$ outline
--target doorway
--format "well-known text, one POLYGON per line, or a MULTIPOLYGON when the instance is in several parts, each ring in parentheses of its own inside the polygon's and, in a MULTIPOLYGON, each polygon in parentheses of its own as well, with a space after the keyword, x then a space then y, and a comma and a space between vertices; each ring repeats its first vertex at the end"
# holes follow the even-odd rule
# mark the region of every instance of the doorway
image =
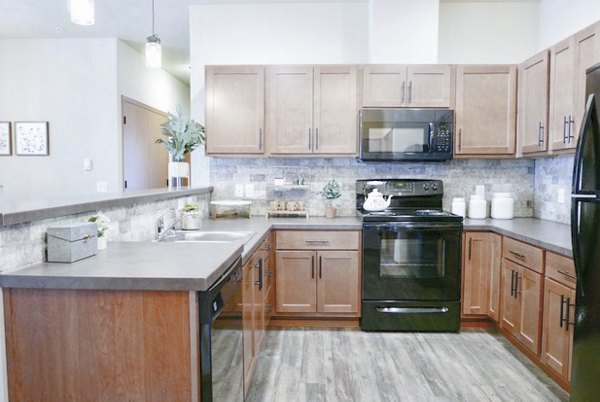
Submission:
POLYGON ((132 190, 140 190, 167 187, 169 154, 162 144, 155 144, 156 140, 162 137, 160 126, 167 118, 167 114, 135 100, 122 96, 123 168, 123 189, 132 190))

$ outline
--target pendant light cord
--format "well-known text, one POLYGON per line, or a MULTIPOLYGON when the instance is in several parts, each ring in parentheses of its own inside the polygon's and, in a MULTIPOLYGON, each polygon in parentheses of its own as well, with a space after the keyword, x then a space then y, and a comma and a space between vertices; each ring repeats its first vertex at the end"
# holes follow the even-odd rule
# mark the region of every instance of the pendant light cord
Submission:
POLYGON ((152 34, 154 37, 155 33, 155 2, 156 1, 152 0, 152 34))

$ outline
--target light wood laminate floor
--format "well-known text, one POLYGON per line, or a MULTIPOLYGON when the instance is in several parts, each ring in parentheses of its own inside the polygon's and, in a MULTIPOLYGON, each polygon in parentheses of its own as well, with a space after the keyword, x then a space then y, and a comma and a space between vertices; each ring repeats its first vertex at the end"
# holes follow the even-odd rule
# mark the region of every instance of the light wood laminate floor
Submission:
POLYGON ((482 330, 465 331, 458 334, 414 333, 372 333, 353 330, 293 329, 274 329, 267 331, 263 350, 259 359, 246 401, 374 401, 559 401, 568 400, 568 395, 500 335, 482 330))

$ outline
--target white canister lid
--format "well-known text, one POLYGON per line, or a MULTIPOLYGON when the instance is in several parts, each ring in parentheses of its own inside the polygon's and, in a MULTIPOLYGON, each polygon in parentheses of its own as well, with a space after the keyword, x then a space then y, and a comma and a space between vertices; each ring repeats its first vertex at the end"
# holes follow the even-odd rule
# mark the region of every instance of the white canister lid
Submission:
POLYGON ((470 199, 473 200, 485 200, 484 195, 478 194, 474 194, 470 196, 470 199))
POLYGON ((508 192, 495 192, 497 193, 493 193, 493 198, 511 198, 512 196, 512 194, 508 192))

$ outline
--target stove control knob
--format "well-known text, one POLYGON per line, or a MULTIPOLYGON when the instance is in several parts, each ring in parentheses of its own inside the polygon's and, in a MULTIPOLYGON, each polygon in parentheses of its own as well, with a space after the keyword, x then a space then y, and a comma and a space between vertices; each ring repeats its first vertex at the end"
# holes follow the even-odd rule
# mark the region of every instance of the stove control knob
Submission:
POLYGON ((425 191, 429 191, 429 187, 430 189, 429 183, 425 183, 423 184, 423 188, 425 191))
POLYGON ((432 189, 433 191, 437 191, 438 187, 436 183, 433 183, 432 185, 432 189))

